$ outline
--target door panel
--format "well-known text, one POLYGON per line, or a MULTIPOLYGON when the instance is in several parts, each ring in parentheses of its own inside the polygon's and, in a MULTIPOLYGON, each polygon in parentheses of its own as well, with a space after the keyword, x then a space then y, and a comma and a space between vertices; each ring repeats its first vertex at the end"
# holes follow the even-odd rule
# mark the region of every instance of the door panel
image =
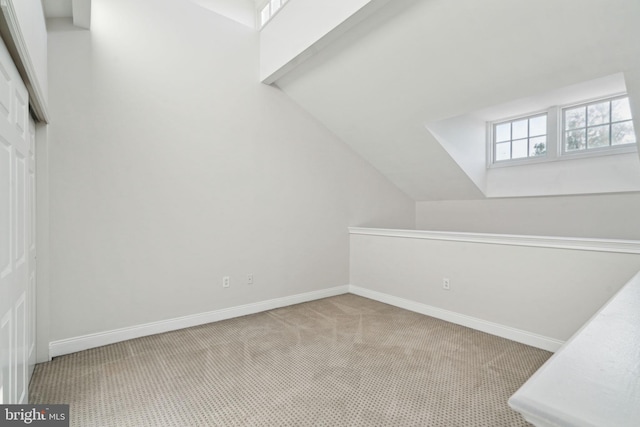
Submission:
POLYGON ((13 313, 11 309, 9 309, 0 320, 0 359, 1 363, 0 376, 0 388, 2 389, 0 393, 0 404, 6 404, 12 402, 12 398, 13 380, 12 376, 13 372, 13 354, 12 349, 13 335, 12 331, 13 327, 13 313))
POLYGON ((32 148, 31 125, 28 108, 28 93, 4 45, 0 38, 0 389, 0 403, 10 404, 26 403, 28 398, 28 384, 31 371, 30 356, 35 345, 34 320, 36 278, 35 273, 35 230, 33 222, 35 215, 33 201, 35 194, 35 152, 32 148))
POLYGON ((18 130, 20 137, 23 141, 27 141, 26 135, 28 127, 28 93, 23 85, 16 84, 15 87, 15 125, 18 130))
POLYGON ((15 394, 17 402, 26 403, 26 397, 28 381, 27 375, 28 365, 26 342, 27 344, 27 339, 26 335, 27 331, 26 304, 26 292, 21 294, 16 304, 15 317, 15 340, 16 364, 15 369, 16 375, 15 394))
POLYGON ((0 116, 4 118, 5 120, 9 120, 10 116, 11 108, 11 92, 12 94, 11 85, 11 80, 5 66, 4 67, 3 61, 0 61, 0 116))
POLYGON ((15 176, 14 180, 15 198, 15 248, 15 261, 16 269, 20 269, 26 261, 25 242, 26 244, 26 214, 25 210, 26 200, 26 184, 25 180, 26 176, 26 160, 22 152, 16 152, 15 161, 15 176))
POLYGON ((0 240, 0 280, 4 278, 11 273, 12 266, 11 257, 11 226, 12 220, 11 216, 12 200, 12 193, 11 189, 12 185, 12 148, 8 141, 0 136, 0 236, 3 236, 0 240))

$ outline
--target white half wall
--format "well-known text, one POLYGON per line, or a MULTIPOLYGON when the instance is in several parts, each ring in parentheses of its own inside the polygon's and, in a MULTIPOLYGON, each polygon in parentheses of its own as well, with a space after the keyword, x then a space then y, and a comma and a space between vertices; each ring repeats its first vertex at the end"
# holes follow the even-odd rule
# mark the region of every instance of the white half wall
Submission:
POLYGON ((532 235, 640 240, 640 222, 637 217, 640 210, 640 192, 615 194, 567 196, 471 200, 456 200, 421 202, 416 203, 416 228, 423 230, 451 231, 532 235))
MULTIPOLYGON (((532 246, 524 239, 485 235, 486 240, 500 243, 482 243, 483 235, 470 235, 468 241, 441 240, 444 233, 434 237, 427 232, 398 230, 395 236, 392 230, 352 229, 350 253, 350 284, 366 291, 363 295, 374 297, 382 293, 390 304, 396 301, 408 301, 404 308, 418 307, 418 311, 508 338, 551 350, 574 333, 617 291, 640 270, 640 242, 618 242, 619 252, 602 252, 593 249, 600 243, 609 251, 617 242, 591 242, 591 250, 586 245, 576 250, 565 240, 553 242, 554 238, 541 239, 537 243, 548 241, 550 247, 532 246), (443 277, 450 280, 450 290, 443 290, 443 277)), ((579 247, 585 242, 577 241, 579 247)))
POLYGON ((349 226, 414 227, 415 203, 278 89, 259 83, 258 32, 186 0, 92 0, 92 31, 50 31, 49 40, 50 99, 52 120, 49 126, 50 264, 50 342, 84 336, 322 290, 349 283, 349 226), (231 277, 230 288, 222 288, 223 275, 231 277), (247 285, 247 274, 253 274, 254 284, 247 285))

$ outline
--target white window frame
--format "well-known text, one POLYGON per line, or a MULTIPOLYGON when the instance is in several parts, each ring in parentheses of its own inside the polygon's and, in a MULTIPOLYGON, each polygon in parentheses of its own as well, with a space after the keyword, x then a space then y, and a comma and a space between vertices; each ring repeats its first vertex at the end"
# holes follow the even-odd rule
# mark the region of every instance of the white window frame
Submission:
MULTIPOLYGON (((529 163, 534 160, 547 159, 549 144, 548 145, 549 134, 549 113, 546 109, 541 111, 535 112, 529 114, 512 117, 492 122, 489 123, 488 130, 488 138, 491 147, 490 154, 490 160, 493 165, 500 165, 506 163, 511 165, 516 164, 529 163), (495 141, 496 136, 495 131, 496 127, 503 124, 516 122, 523 120, 529 120, 544 115, 546 116, 547 126, 546 133, 539 136, 545 136, 547 141, 546 143, 546 151, 545 155, 537 156, 530 156, 514 159, 496 160, 496 145, 499 143, 495 141)), ((530 139, 531 137, 528 129, 527 135, 524 139, 530 139)), ((512 134, 509 143, 513 144, 513 136, 512 134)), ((513 145, 511 146, 511 152, 513 152, 513 145)), ((524 138, 520 138, 517 141, 524 138)))
MULTIPOLYGON (((622 93, 605 97, 601 97, 575 103, 564 105, 559 109, 561 125, 559 131, 561 136, 560 147, 560 153, 563 158, 580 158, 622 153, 627 153, 637 151, 637 137, 636 143, 632 143, 619 145, 611 145, 611 140, 609 146, 590 148, 586 148, 582 150, 575 150, 569 151, 565 150, 565 125, 564 120, 565 118, 564 111, 570 109, 597 104, 604 102, 609 102, 623 98, 628 98, 628 94, 622 93)), ((611 133, 611 124, 619 123, 610 121, 602 125, 609 125, 609 130, 611 133)), ((585 129, 589 128, 585 122, 585 129)), ((633 116, 630 121, 633 123, 633 116)))
POLYGON ((638 148, 637 144, 628 144, 565 152, 564 147, 564 110, 584 105, 594 104, 605 101, 628 97, 628 94, 623 92, 573 103, 553 106, 545 110, 541 110, 488 122, 486 129, 487 155, 486 164, 488 169, 493 168, 520 166, 530 164, 604 156, 637 152, 638 148), (494 133, 495 125, 538 116, 547 112, 547 140, 546 155, 507 160, 495 161, 495 148, 494 133))

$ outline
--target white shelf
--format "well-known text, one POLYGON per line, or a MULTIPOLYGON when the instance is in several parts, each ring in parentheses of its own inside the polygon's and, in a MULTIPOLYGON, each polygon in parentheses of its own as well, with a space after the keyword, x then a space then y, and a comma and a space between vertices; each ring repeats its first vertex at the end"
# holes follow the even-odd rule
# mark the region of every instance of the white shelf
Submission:
POLYGON ((588 426, 637 427, 640 422, 640 272, 632 279, 607 303, 529 379, 509 400, 509 405, 524 416, 530 422, 539 427, 555 426, 578 427, 588 426))

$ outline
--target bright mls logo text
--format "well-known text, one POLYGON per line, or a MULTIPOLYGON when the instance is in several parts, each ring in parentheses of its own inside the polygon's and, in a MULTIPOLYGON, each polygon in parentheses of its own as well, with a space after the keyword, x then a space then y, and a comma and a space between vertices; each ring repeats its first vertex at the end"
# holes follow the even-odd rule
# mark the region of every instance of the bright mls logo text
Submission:
POLYGON ((31 425, 38 426, 69 426, 69 405, 0 405, 4 417, 0 417, 0 427, 5 426, 31 425))

